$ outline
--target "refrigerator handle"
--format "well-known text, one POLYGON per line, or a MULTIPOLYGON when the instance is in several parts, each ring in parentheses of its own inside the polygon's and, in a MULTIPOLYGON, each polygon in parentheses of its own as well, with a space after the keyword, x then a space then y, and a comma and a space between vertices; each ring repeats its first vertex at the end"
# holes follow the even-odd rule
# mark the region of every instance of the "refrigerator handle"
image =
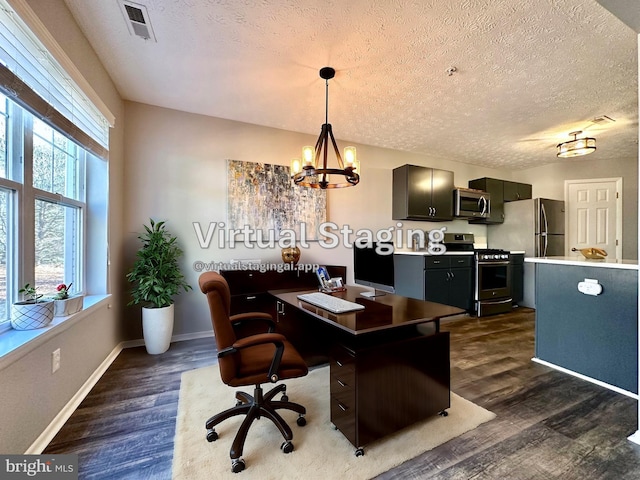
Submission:
POLYGON ((544 239, 543 254, 542 256, 545 257, 547 256, 548 238, 547 234, 548 230, 548 225, 546 213, 544 205, 541 201, 540 203, 541 211, 541 215, 543 220, 544 226, 544 230, 540 232, 540 236, 544 239))

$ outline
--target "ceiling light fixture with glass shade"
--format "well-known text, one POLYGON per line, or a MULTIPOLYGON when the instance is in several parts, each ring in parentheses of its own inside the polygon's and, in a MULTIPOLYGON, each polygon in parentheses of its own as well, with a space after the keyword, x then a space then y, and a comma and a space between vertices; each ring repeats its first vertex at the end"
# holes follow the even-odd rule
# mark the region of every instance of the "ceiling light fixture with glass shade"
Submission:
POLYGON ((592 153, 596 150, 596 139, 592 137, 577 138, 577 136, 583 133, 581 130, 569 133, 574 137, 574 139, 557 145, 557 157, 563 158, 567 158, 584 155, 592 153))
POLYGON ((335 77, 335 70, 330 67, 323 67, 319 72, 319 76, 325 80, 325 122, 322 126, 320 134, 316 143, 315 147, 307 146, 302 147, 302 159, 297 158, 292 160, 290 173, 294 183, 301 186, 324 189, 349 187, 357 185, 360 181, 359 170, 360 166, 356 154, 356 148, 352 146, 344 147, 344 161, 341 155, 334 137, 331 124, 328 123, 328 80, 335 77), (328 168, 329 141, 331 143, 339 168, 328 168))

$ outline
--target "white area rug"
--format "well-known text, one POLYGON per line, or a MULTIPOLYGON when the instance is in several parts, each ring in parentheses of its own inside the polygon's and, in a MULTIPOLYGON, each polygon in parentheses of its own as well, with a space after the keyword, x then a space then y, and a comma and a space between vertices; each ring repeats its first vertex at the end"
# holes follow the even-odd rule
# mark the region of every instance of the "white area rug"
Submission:
MULTIPOLYGON (((218 366, 215 365, 183 373, 181 382, 173 461, 173 480, 246 479, 276 480, 287 479, 323 480, 330 479, 368 479, 386 471, 403 462, 437 446, 494 418, 494 414, 452 393, 448 417, 435 416, 366 446, 364 456, 356 457, 354 446, 330 423, 329 398, 329 367, 312 370, 306 377, 286 381, 289 399, 306 407, 307 426, 301 427, 296 426, 297 414, 286 410, 278 410, 292 428, 295 450, 289 454, 283 454, 279 448, 284 439, 273 423, 265 418, 255 421, 249 431, 243 454, 247 469, 238 474, 232 474, 229 450, 244 415, 226 420, 216 427, 220 439, 209 444, 206 439, 205 421, 213 415, 235 404, 235 390, 221 383, 218 366)), ((253 387, 240 389, 252 393, 253 387)), ((272 385, 265 384, 265 393, 272 385)))

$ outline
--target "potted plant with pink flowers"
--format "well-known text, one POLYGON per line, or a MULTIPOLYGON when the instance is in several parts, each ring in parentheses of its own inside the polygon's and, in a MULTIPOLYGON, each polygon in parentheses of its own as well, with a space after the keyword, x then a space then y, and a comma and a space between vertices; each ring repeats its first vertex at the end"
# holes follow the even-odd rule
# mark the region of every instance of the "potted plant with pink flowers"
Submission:
POLYGON ((57 286, 57 293, 54 297, 55 311, 54 316, 67 316, 82 310, 83 306, 83 296, 81 295, 70 296, 70 293, 73 282, 68 285, 63 283, 57 286))

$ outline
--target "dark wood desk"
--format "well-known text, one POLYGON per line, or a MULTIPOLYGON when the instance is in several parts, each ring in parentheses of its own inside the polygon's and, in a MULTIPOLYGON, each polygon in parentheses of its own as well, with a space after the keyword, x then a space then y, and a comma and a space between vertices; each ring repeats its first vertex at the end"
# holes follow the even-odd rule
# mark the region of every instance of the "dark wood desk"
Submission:
POLYGON ((363 454, 365 445, 423 419, 445 411, 450 405, 449 332, 439 332, 439 320, 443 317, 464 313, 460 308, 388 294, 382 297, 366 298, 358 294, 366 289, 358 287, 348 287, 346 292, 335 293, 338 297, 364 305, 365 310, 337 315, 299 300, 297 296, 304 291, 269 291, 277 300, 277 325, 296 347, 308 348, 314 346, 325 350, 330 366, 331 421, 356 448, 356 455, 363 454))

